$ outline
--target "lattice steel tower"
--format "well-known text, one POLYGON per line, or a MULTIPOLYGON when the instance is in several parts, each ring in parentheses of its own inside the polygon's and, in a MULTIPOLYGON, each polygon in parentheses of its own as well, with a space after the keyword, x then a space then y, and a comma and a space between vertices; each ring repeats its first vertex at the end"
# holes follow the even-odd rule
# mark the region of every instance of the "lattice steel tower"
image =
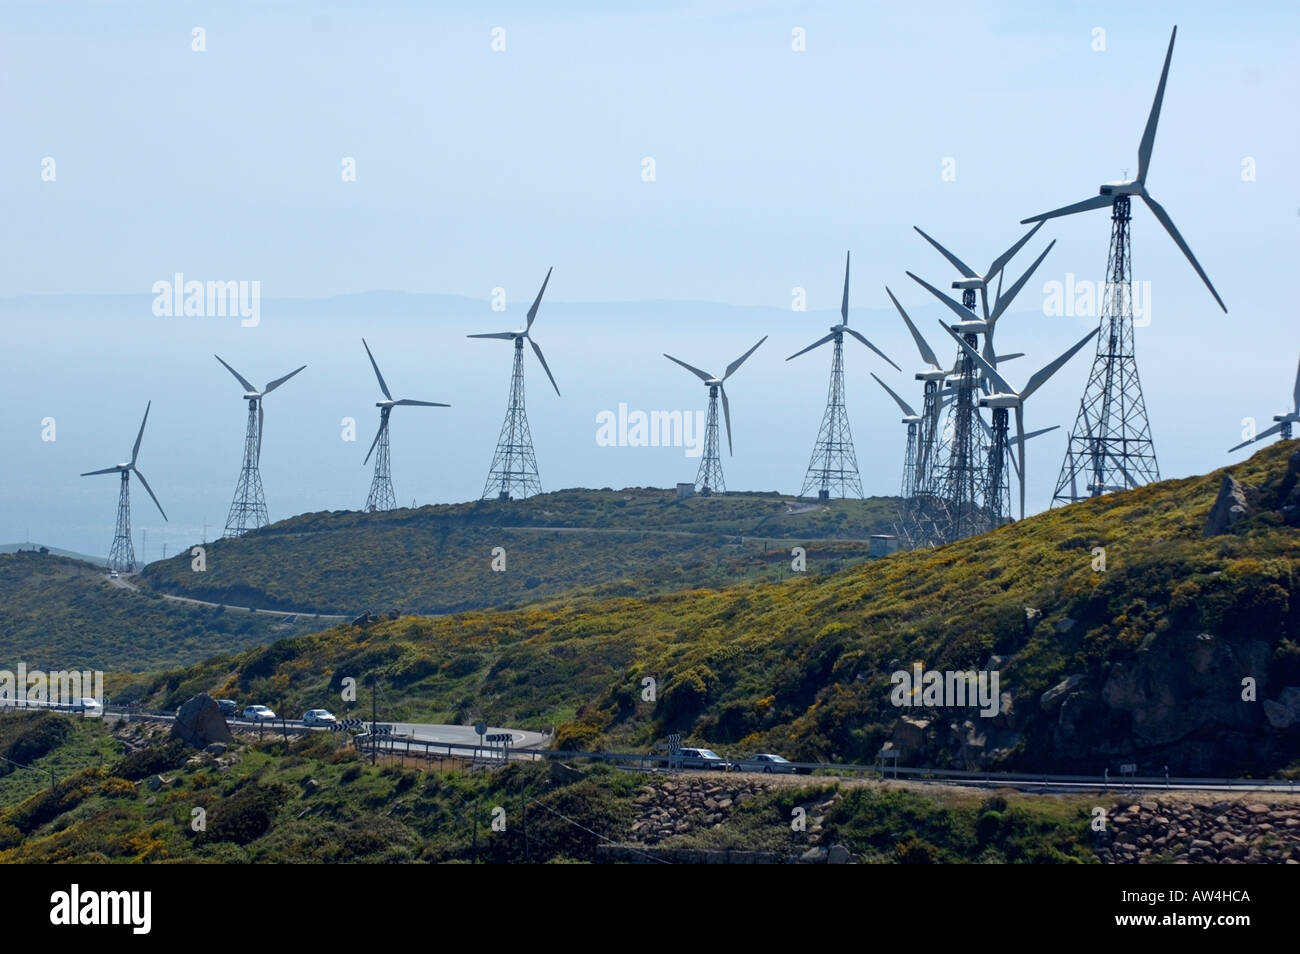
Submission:
POLYGON ((539 346, 531 336, 531 331, 552 270, 549 270, 527 315, 525 328, 512 331, 469 335, 468 337, 511 340, 514 345, 512 378, 508 407, 481 499, 495 499, 503 501, 530 496, 542 492, 525 405, 523 358, 523 342, 527 340, 546 373, 557 395, 561 394, 539 346))
POLYGON ((1130 196, 1122 195, 1115 199, 1112 209, 1112 231, 1096 354, 1053 495, 1052 506, 1160 480, 1159 471, 1135 356, 1129 244, 1130 196))
POLYGON ((366 504, 366 510, 370 512, 392 510, 396 505, 391 476, 389 435, 390 417, 393 408, 400 406, 449 407, 442 402, 432 402, 408 399, 394 399, 364 337, 363 343, 385 400, 375 402, 380 411, 380 422, 378 430, 363 464, 368 462, 371 455, 377 453, 373 476, 366 504))
POLYGON ((726 489, 721 465, 718 420, 718 402, 719 386, 712 386, 709 390, 709 398, 705 430, 705 441, 702 459, 695 481, 697 492, 703 496, 709 496, 716 493, 724 493, 726 489))
POLYGON ((370 512, 391 510, 395 508, 395 496, 391 480, 390 455, 388 424, 391 408, 385 406, 381 411, 381 425, 374 443, 375 461, 374 471, 365 507, 370 512))
POLYGON ((248 418, 242 466, 224 531, 226 537, 238 536, 269 523, 259 468, 264 424, 264 398, 302 370, 304 366, 270 382, 260 391, 221 358, 213 355, 239 382, 245 389, 243 396, 248 405, 248 418))
POLYGON ((850 268, 850 257, 846 252, 846 265, 841 310, 841 323, 830 327, 827 335, 786 359, 791 360, 828 342, 833 342, 833 360, 825 410, 800 493, 801 498, 816 490, 818 500, 827 501, 833 496, 841 498, 852 496, 861 498, 863 494, 845 401, 843 374, 843 338, 846 333, 856 338, 899 370, 883 353, 858 332, 848 326, 848 303, 850 268))
POLYGON ((135 473, 142 485, 153 500, 163 518, 167 519, 160 503, 137 466, 137 460, 151 403, 149 401, 137 435, 130 461, 90 472, 85 472, 81 476, 120 473, 120 485, 115 534, 110 550, 108 564, 111 570, 119 572, 135 572, 135 557, 131 535, 129 485, 131 473, 135 473))
POLYGON ((248 419, 242 466, 224 529, 224 537, 234 537, 270 524, 259 470, 262 414, 260 397, 250 397, 248 401, 248 419))
POLYGON ((744 354, 728 365, 723 375, 719 377, 688 364, 670 355, 664 354, 665 357, 689 371, 701 380, 708 389, 709 398, 705 430, 705 443, 703 456, 696 478, 696 490, 703 496, 725 492, 720 455, 720 443, 718 429, 718 405, 720 399, 727 431, 729 452, 733 450, 728 397, 723 384, 765 340, 765 336, 744 354))
POLYGON ((120 490, 116 521, 116 530, 109 554, 109 568, 115 571, 129 573, 135 570, 135 557, 131 535, 129 491, 129 470, 122 470, 120 481, 120 490))
POLYGON ((542 492, 526 410, 523 362, 523 335, 515 338, 512 380, 508 406, 481 499, 494 499, 505 501, 525 498, 542 492))

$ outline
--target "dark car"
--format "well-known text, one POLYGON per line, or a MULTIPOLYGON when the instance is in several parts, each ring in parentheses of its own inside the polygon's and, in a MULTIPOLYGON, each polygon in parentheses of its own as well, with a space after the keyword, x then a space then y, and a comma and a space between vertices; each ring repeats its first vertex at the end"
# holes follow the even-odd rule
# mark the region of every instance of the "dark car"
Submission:
POLYGON ((235 701, 227 699, 219 699, 218 705, 222 715, 226 718, 236 717, 240 709, 235 701))

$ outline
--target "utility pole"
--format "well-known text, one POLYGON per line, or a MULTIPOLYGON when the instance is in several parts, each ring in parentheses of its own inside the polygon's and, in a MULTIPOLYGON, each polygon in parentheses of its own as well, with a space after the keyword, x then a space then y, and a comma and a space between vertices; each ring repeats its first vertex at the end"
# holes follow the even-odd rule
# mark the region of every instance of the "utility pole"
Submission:
POLYGON ((526 822, 526 807, 527 803, 526 790, 521 789, 521 794, 520 798, 521 804, 521 825, 522 829, 525 859, 525 864, 530 863, 530 856, 526 822))
POLYGON ((377 709, 376 688, 377 679, 372 677, 371 685, 372 691, 372 716, 371 733, 372 759, 372 765, 376 764, 377 753, 376 738, 377 709))

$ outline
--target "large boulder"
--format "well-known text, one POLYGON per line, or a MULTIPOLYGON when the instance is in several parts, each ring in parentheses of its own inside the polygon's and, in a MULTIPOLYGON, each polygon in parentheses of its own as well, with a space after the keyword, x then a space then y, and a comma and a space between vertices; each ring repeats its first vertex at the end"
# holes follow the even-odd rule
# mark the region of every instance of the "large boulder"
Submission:
POLYGON ((234 741, 225 719, 216 701, 206 694, 202 693, 192 698, 182 705, 172 726, 171 735, 197 748, 203 748, 215 742, 230 743, 234 741))
POLYGON ((1250 488, 1225 473, 1218 496, 1209 514, 1203 534, 1206 538, 1230 532, 1233 526, 1250 513, 1250 488))

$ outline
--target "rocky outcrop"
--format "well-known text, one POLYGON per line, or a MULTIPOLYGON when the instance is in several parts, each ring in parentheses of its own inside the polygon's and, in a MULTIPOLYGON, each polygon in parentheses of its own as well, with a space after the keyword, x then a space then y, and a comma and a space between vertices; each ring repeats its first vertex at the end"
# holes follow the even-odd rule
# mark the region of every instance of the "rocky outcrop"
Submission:
POLYGON ((1251 511, 1249 497, 1253 496, 1247 486, 1225 473, 1217 498, 1210 511, 1203 533, 1206 538, 1227 533, 1241 520, 1249 515, 1251 511))
POLYGON ((1277 863, 1300 864, 1300 809, 1291 804, 1273 806, 1243 799, 1203 804, 1149 798, 1140 802, 1112 804, 1107 810, 1106 830, 1094 833, 1094 849, 1100 860, 1107 863, 1142 863, 1170 861, 1177 863, 1277 863))
POLYGON ((213 743, 230 743, 234 741, 226 721, 214 699, 204 693, 192 698, 182 705, 172 725, 171 735, 197 748, 203 748, 213 743))

